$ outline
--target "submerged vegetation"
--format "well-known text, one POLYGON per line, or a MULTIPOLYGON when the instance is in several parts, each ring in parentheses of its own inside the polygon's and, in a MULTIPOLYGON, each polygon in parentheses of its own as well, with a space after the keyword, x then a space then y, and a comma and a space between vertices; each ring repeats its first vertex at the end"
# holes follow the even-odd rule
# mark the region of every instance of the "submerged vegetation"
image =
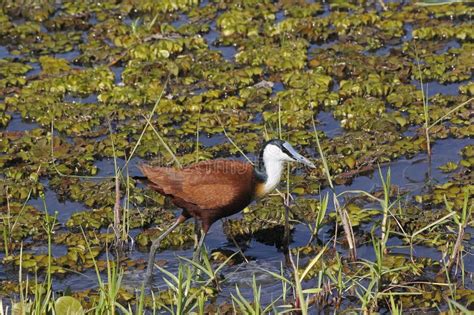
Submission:
POLYGON ((296 0, 265 1, 255 0, 211 1, 187 0, 21 1, 3 0, 0 9, 0 314, 61 314, 108 313, 141 314, 147 310, 176 314, 198 313, 253 314, 329 311, 398 313, 447 311, 453 313, 474 310, 473 201, 474 126, 472 120, 474 85, 471 78, 474 65, 473 6, 459 1, 437 5, 399 1, 345 1, 311 2, 296 0), (226 157, 252 160, 264 139, 280 137, 300 148, 318 167, 312 171, 289 171, 282 191, 253 204, 240 215, 213 226, 201 264, 190 261, 193 242, 193 222, 183 224, 163 241, 156 262, 159 267, 152 288, 141 285, 150 241, 175 219, 176 212, 162 196, 140 185, 133 178, 141 161, 179 167, 196 161, 226 157))

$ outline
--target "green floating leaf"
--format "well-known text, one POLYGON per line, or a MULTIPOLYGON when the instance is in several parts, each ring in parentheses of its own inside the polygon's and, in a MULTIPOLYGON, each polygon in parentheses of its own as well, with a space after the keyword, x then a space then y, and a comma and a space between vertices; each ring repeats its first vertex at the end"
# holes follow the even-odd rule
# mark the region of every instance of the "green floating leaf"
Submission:
POLYGON ((447 163, 443 165, 438 167, 439 169, 445 173, 448 173, 453 171, 457 169, 458 167, 459 166, 455 163, 450 161, 450 162, 447 163))
POLYGON ((57 315, 80 315, 85 314, 84 310, 82 306, 78 300, 70 296, 63 296, 56 300, 55 305, 55 310, 57 315))

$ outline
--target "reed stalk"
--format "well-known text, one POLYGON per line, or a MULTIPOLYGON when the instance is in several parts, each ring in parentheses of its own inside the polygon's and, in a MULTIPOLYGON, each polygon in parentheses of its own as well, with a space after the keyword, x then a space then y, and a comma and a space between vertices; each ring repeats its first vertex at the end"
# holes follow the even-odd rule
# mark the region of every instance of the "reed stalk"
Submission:
MULTIPOLYGON (((352 226, 349 215, 346 209, 341 206, 338 200, 332 180, 329 167, 325 156, 322 149, 317 132, 316 123, 315 125, 314 117, 312 117, 312 121, 313 129, 318 149, 318 150, 329 185, 333 193, 333 203, 337 213, 339 214, 344 231, 345 236, 349 247, 349 254, 352 261, 357 260, 357 254, 355 238, 353 232, 352 226)), ((337 238, 336 236, 334 239, 334 246, 335 248, 337 238)), ((336 232, 337 235, 337 229, 336 232)))

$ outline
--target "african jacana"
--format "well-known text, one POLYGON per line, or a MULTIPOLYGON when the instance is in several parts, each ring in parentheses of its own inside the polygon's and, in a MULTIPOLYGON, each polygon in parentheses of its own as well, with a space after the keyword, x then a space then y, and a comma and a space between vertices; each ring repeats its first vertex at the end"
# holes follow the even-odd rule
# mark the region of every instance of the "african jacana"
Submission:
POLYGON ((152 243, 150 251, 146 274, 146 282, 151 279, 156 251, 161 241, 181 223, 192 217, 199 219, 202 224, 202 234, 196 249, 198 252, 202 246, 206 235, 211 225, 219 219, 238 213, 246 207, 254 200, 262 197, 272 191, 279 183, 285 162, 299 162, 313 168, 314 164, 300 154, 287 142, 275 139, 265 143, 260 153, 258 167, 246 162, 221 159, 199 162, 182 169, 177 169, 166 167, 154 167, 147 165, 138 166, 148 180, 149 186, 163 195, 171 197, 174 204, 182 209, 182 213, 172 225, 156 239, 152 243))

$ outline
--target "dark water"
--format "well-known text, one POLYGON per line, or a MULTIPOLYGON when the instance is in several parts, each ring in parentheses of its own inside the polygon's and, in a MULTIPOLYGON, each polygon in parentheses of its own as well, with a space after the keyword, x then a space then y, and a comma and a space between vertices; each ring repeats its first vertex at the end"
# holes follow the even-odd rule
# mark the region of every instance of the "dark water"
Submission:
POLYGON ((85 104, 90 103, 97 103, 98 101, 97 96, 96 94, 92 94, 88 96, 84 97, 75 97, 71 95, 67 94, 69 95, 65 95, 64 100, 66 102, 77 103, 81 103, 85 104))
POLYGON ((203 36, 208 44, 211 50, 213 50, 220 51, 222 56, 227 60, 232 61, 237 51, 235 47, 231 46, 224 46, 218 45, 218 43, 217 42, 220 36, 220 32, 217 29, 216 23, 214 20, 210 25, 210 31, 206 34, 203 36))
POLYGON ((8 50, 5 46, 0 46, 0 58, 6 58, 11 56, 8 50))
POLYGON ((29 63, 29 65, 33 68, 27 73, 27 77, 30 77, 35 76, 40 74, 41 70, 40 64, 36 62, 34 63, 29 63))
POLYGON ((65 59, 71 62, 81 54, 79 50, 71 50, 73 51, 62 53, 58 53, 53 56, 56 58, 58 58, 65 59))
POLYGON ((41 127, 36 123, 32 122, 28 122, 22 119, 20 113, 12 113, 11 118, 11 119, 5 130, 8 131, 23 131, 32 130, 41 127))
MULTIPOLYGON (((88 208, 81 203, 76 202, 68 200, 63 201, 59 200, 57 195, 52 189, 46 188, 45 193, 45 199, 47 207, 47 210, 50 215, 57 213, 57 221, 62 224, 65 224, 72 214, 79 211, 83 211, 88 208)), ((33 198, 28 201, 28 204, 35 207, 37 209, 44 211, 44 204, 42 199, 38 197, 33 199, 33 198)), ((44 186, 44 187, 48 187, 48 180, 41 180, 41 182, 44 186)))
POLYGON ((124 71, 124 67, 112 66, 111 69, 113 71, 115 78, 115 84, 120 85, 122 81, 122 72, 124 71))
POLYGON ((334 118, 333 114, 330 112, 320 111, 316 117, 316 119, 318 123, 319 130, 324 132, 324 133, 328 138, 332 138, 336 136, 342 135, 344 131, 343 130, 340 125, 340 122, 334 118))
MULTIPOLYGON (((429 82, 423 82, 423 87, 425 94, 429 98, 437 94, 450 95, 458 95, 459 93, 459 86, 463 85, 460 83, 442 84, 440 83, 435 81, 431 81, 429 82)), ((417 89, 421 90, 421 85, 420 81, 416 80, 414 80, 410 83, 417 87, 417 89)))

